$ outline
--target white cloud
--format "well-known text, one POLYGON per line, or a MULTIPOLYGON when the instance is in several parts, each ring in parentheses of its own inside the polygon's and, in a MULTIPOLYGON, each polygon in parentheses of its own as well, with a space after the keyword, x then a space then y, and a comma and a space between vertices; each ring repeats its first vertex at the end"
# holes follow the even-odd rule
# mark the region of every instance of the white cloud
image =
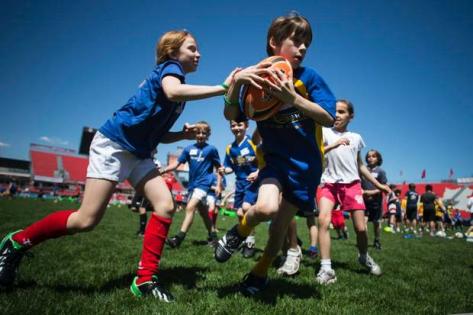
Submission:
POLYGON ((43 136, 39 138, 41 139, 40 140, 49 143, 47 144, 58 145, 63 145, 61 146, 69 145, 69 141, 61 139, 57 137, 53 137, 43 136))
POLYGON ((11 144, 0 142, 0 147, 9 147, 10 145, 11 144))

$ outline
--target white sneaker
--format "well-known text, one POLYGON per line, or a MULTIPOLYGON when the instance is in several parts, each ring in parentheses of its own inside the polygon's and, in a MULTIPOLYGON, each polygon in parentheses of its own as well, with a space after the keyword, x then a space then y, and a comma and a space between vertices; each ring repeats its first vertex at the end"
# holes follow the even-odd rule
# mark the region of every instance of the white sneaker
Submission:
POLYGON ((316 282, 320 284, 325 285, 331 284, 336 282, 337 280, 335 273, 336 272, 332 269, 325 270, 321 268, 316 277, 316 282))
POLYGON ((367 254, 364 256, 359 255, 358 259, 359 263, 367 268, 371 274, 378 276, 382 275, 382 271, 379 265, 367 254))
POLYGON ((296 249, 289 249, 287 252, 287 256, 285 261, 283 265, 279 268, 278 267, 277 273, 280 275, 286 275, 290 276, 295 274, 299 271, 300 263, 302 257, 302 253, 301 249, 298 245, 296 249))

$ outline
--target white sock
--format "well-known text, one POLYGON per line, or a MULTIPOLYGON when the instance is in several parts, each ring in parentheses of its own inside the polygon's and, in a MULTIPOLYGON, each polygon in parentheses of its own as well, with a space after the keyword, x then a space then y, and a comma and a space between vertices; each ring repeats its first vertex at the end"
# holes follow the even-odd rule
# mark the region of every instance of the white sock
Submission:
POLYGON ((321 270, 332 270, 331 263, 331 259, 321 259, 321 270))
POLYGON ((245 241, 247 245, 248 244, 250 246, 254 246, 255 244, 255 236, 253 235, 249 235, 246 239, 245 241))

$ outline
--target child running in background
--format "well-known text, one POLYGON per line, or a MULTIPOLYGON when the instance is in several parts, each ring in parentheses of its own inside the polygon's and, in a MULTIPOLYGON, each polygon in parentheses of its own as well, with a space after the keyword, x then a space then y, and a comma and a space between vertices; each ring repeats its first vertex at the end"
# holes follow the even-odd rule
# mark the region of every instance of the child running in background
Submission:
POLYGON ((329 126, 333 124, 335 113, 335 99, 327 85, 313 68, 301 66, 312 40, 312 29, 307 19, 295 13, 289 15, 276 18, 269 28, 267 38, 267 52, 269 56, 280 55, 286 58, 291 64, 294 71, 294 79, 288 79, 281 71, 273 72, 266 68, 271 64, 249 67, 235 74, 234 81, 227 94, 224 115, 229 120, 236 120, 243 115, 239 98, 241 88, 246 84, 252 84, 266 91, 283 102, 284 106, 273 117, 257 122, 257 127, 262 139, 262 150, 264 154, 265 166, 260 171, 258 177, 260 184, 256 204, 248 210, 239 224, 230 229, 220 241, 215 252, 215 259, 220 262, 226 262, 256 226, 262 222, 271 220, 268 242, 262 256, 254 267, 244 278, 240 285, 240 291, 245 295, 254 296, 267 286, 269 267, 281 248, 291 221, 297 211, 309 212, 315 210, 314 195, 322 173, 321 140, 320 126, 329 126), (274 82, 263 78, 262 75, 272 76, 274 82))
POLYGON ((317 282, 321 284, 330 284, 336 281, 335 272, 332 268, 330 254, 331 241, 329 231, 329 227, 332 211, 338 202, 342 211, 351 211, 352 218, 357 238, 358 256, 359 263, 368 269, 371 274, 381 275, 381 269, 368 254, 368 240, 364 213, 365 208, 360 180, 360 175, 363 176, 381 191, 390 192, 389 187, 378 182, 364 165, 360 156, 360 151, 365 145, 360 135, 347 130, 348 125, 354 116, 354 109, 352 103, 346 100, 339 100, 336 104, 336 118, 333 128, 323 128, 325 155, 327 165, 322 176, 321 197, 319 203, 319 239, 320 245, 321 267, 317 275, 317 282))
MULTIPOLYGON (((212 183, 206 199, 206 205, 208 213, 209 218, 211 222, 212 235, 214 235, 218 232, 216 224, 218 215, 219 214, 219 210, 218 206, 220 206, 222 194, 226 187, 226 180, 224 176, 221 178, 220 187, 220 193, 216 194, 218 182, 218 178, 216 173, 212 173, 212 183)), ((209 245, 216 246, 215 238, 212 237, 208 239, 209 245)))
POLYGON ((193 137, 194 127, 186 124, 181 132, 168 132, 184 110, 185 101, 209 98, 213 96, 223 95, 232 78, 234 71, 230 74, 222 85, 205 86, 185 84, 186 74, 196 71, 200 60, 200 53, 194 36, 187 31, 169 31, 160 38, 156 50, 156 66, 150 74, 140 85, 136 94, 107 121, 96 134, 91 144, 85 189, 83 200, 78 210, 66 210, 55 212, 38 221, 22 230, 9 233, 0 244, 0 286, 11 286, 15 279, 16 273, 22 257, 27 250, 49 239, 92 230, 101 220, 117 184, 127 179, 139 194, 144 195, 150 202, 154 210, 145 230, 142 252, 136 278, 132 281, 131 290, 135 296, 147 295, 168 302, 173 299, 172 295, 163 288, 157 278, 160 259, 175 209, 172 196, 164 180, 152 161, 152 153, 159 143, 169 143, 193 137))
MULTIPOLYGON (((224 174, 235 173, 235 184, 234 207, 237 211, 239 218, 242 218, 244 214, 254 202, 250 204, 253 200, 245 200, 246 195, 251 194, 250 187, 256 179, 258 173, 256 151, 256 146, 246 133, 248 129, 248 120, 243 119, 242 121, 230 120, 230 129, 234 136, 234 141, 226 147, 226 153, 224 163, 222 170, 224 174)), ((248 258, 252 257, 254 253, 255 240, 254 233, 247 237, 242 251, 243 257, 248 258)), ((258 189, 253 187, 253 190, 258 189)))
MULTIPOLYGON (((365 216, 372 222, 374 234, 374 248, 380 250, 381 250, 381 224, 383 216, 383 197, 382 192, 378 189, 368 180, 362 176, 362 184, 364 201, 366 208, 365 216)), ((383 160, 381 153, 376 150, 372 149, 367 152, 365 159, 366 164, 367 162, 367 167, 370 173, 376 180, 382 184, 386 184, 387 180, 386 173, 381 167, 383 160)))
MULTIPOLYGON (((189 174, 188 199, 186 209, 185 217, 181 225, 180 230, 177 235, 168 239, 167 243, 171 248, 175 248, 179 247, 185 238, 193 222, 195 211, 198 209, 201 216, 208 231, 208 238, 209 244, 214 244, 217 240, 217 236, 216 232, 212 230, 212 224, 207 211, 206 204, 207 197, 212 185, 214 173, 214 167, 217 171, 221 166, 219 155, 217 150, 214 146, 207 143, 211 133, 211 128, 207 122, 202 121, 195 124, 195 135, 196 143, 186 147, 180 156, 174 164, 168 165, 163 172, 175 171, 181 164, 189 163, 189 174)), ((220 194, 221 190, 221 175, 218 174, 215 190, 215 194, 220 194)))

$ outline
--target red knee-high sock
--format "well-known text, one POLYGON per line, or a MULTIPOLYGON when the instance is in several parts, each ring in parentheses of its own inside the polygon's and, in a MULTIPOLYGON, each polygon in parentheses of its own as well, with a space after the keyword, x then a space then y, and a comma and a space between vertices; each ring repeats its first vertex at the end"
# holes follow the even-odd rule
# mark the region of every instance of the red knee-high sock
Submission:
POLYGON ((208 211, 208 216, 210 220, 212 223, 213 225, 214 223, 214 219, 215 215, 213 211, 208 211))
POLYGON ((36 245, 48 239, 60 237, 68 234, 67 229, 67 221, 69 217, 76 210, 61 210, 53 213, 43 218, 24 229, 13 236, 13 240, 28 248, 36 245))
POLYGON ((157 273, 159 267, 159 263, 172 220, 172 219, 159 216, 153 214, 150 219, 146 228, 143 243, 141 258, 137 273, 138 278, 137 283, 138 284, 151 280, 153 275, 157 273))

